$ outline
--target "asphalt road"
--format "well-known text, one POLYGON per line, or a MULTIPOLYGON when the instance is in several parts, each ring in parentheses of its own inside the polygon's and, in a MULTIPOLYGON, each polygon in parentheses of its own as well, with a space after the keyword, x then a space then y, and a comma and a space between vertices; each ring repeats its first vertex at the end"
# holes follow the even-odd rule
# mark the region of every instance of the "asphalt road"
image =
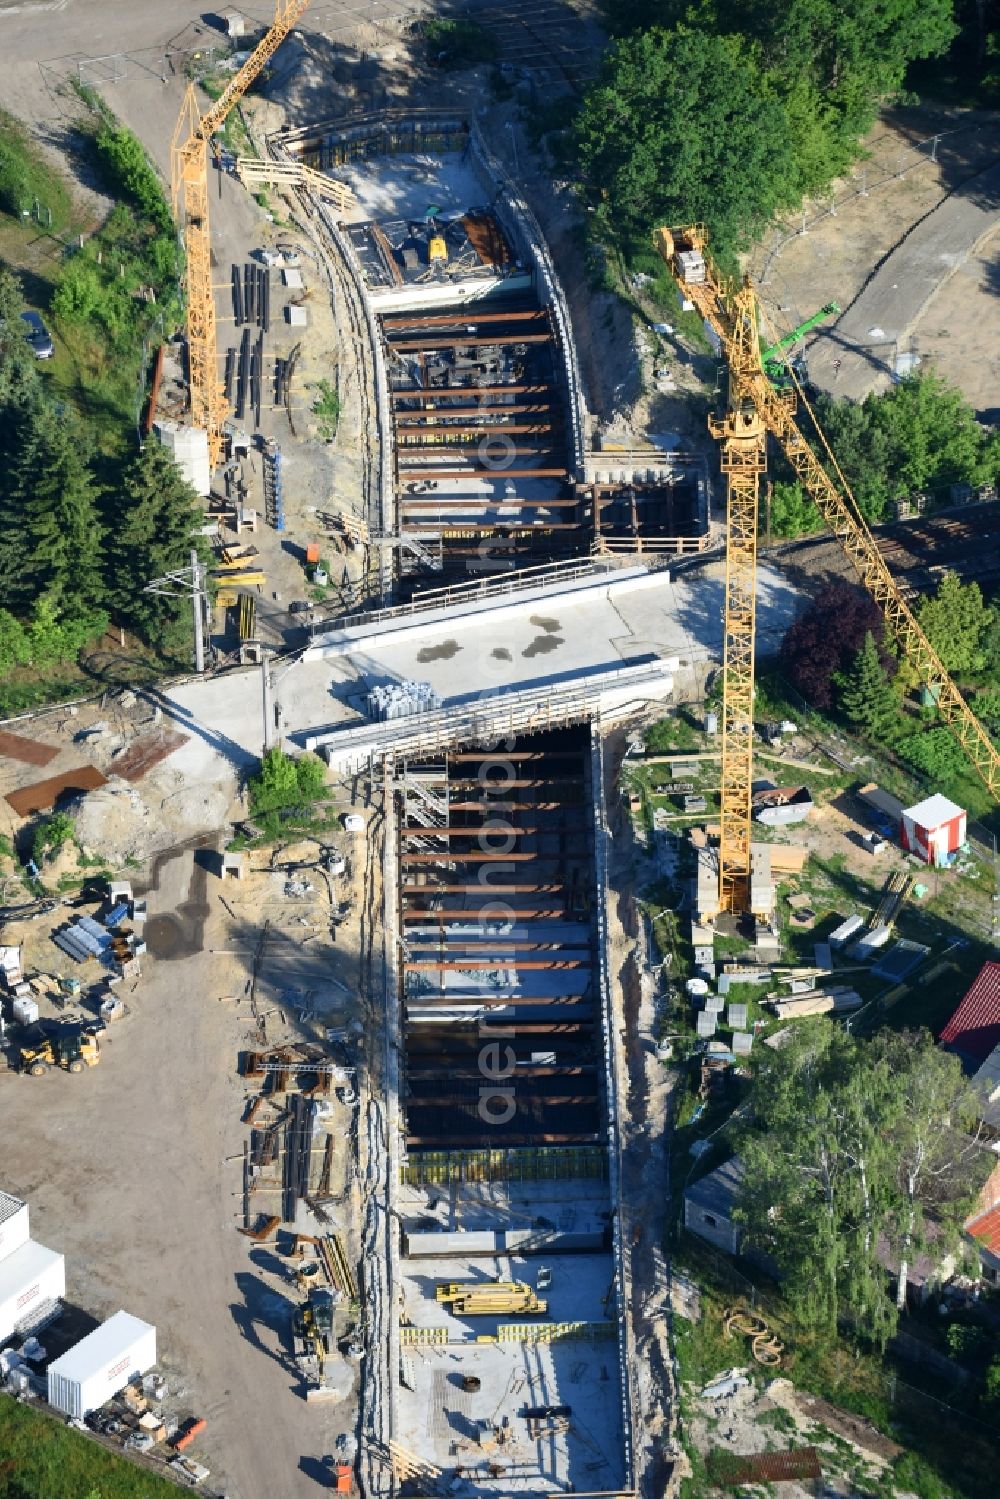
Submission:
POLYGON ((819 331, 806 359, 810 380, 821 390, 836 397, 862 400, 869 392, 885 388, 896 372, 895 357, 941 285, 974 254, 982 241, 1000 225, 1000 164, 996 164, 964 183, 913 228, 876 271, 834 326, 819 331))

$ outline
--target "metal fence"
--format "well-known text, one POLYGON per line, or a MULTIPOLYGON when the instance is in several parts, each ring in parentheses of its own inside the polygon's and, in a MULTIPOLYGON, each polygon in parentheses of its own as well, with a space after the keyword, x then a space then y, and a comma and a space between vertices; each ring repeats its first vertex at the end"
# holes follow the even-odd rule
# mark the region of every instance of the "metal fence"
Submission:
POLYGON ((759 286, 765 285, 776 260, 787 245, 827 218, 837 216, 838 209, 860 197, 864 198, 920 168, 937 163, 941 141, 962 134, 978 134, 990 126, 970 124, 939 132, 913 144, 905 144, 891 131, 876 141, 869 157, 855 168, 850 179, 813 204, 803 203, 795 228, 788 220, 774 228, 774 239, 767 252, 757 279, 759 286))

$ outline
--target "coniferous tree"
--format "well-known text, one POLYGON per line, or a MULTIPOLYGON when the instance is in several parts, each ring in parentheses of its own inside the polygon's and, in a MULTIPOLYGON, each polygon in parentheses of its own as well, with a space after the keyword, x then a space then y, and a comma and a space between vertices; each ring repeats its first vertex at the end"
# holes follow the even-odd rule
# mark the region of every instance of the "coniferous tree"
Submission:
POLYGON ((891 686, 873 633, 868 629, 862 646, 849 669, 841 675, 838 682, 840 707, 849 719, 871 738, 884 741, 890 737, 899 720, 899 704, 891 686))
POLYGON ((0 495, 0 591, 13 613, 25 615, 43 594, 59 614, 74 615, 86 612, 103 602, 103 585, 100 573, 102 534, 97 511, 95 490, 76 422, 35 386, 21 402, 9 404, 2 423, 4 482, 0 495))
POLYGON ((199 530, 203 517, 195 490, 186 482, 168 452, 157 441, 148 441, 125 470, 120 495, 120 518, 111 521, 106 552, 108 597, 117 617, 134 627, 149 643, 178 647, 189 626, 190 604, 183 598, 173 599, 143 592, 150 582, 176 568, 188 566, 192 546, 204 554, 205 548, 199 530))

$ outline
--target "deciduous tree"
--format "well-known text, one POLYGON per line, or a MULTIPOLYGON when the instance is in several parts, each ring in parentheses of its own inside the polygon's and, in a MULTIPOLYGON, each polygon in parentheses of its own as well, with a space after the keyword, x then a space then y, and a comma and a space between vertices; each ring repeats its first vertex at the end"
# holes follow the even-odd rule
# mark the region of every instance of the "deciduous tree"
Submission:
POLYGON ((656 28, 621 40, 609 53, 601 80, 587 96, 577 124, 578 153, 605 229, 624 244, 647 240, 654 227, 703 220, 710 224, 715 248, 724 254, 747 242, 791 196, 792 161, 788 122, 781 105, 761 82, 751 51, 738 38, 717 36, 706 30, 656 28))
POLYGON ((839 580, 826 586, 787 631, 780 649, 781 664, 793 684, 812 705, 826 711, 834 706, 836 677, 851 665, 869 632, 879 641, 883 635, 883 622, 879 609, 864 589, 839 580))
POLYGON ((905 1307, 909 1268, 915 1253, 926 1246, 926 1213, 934 1215, 939 1232, 934 1252, 941 1256, 957 1248, 960 1226, 974 1206, 976 1195, 988 1170, 987 1157, 979 1141, 974 1098, 958 1057, 938 1049, 928 1031, 895 1032, 883 1029, 873 1040, 868 1053, 874 1065, 887 1067, 900 1104, 892 1132, 894 1198, 885 1226, 898 1269, 897 1308, 905 1307))
POLYGON ((984 643, 987 633, 994 621, 995 611, 985 604, 979 585, 975 582, 963 585, 955 573, 947 572, 942 577, 934 597, 924 600, 918 610, 918 621, 949 672, 963 674, 982 672, 986 662, 984 643))
POLYGON ((848 1313, 860 1329, 882 1347, 893 1333, 913 1255, 924 1242, 925 1215, 933 1213, 939 1227, 941 1252, 953 1247, 971 1203, 993 1160, 964 1129, 970 1120, 969 1093, 958 1062, 937 1049, 928 1033, 880 1033, 872 1041, 856 1040, 823 1018, 800 1022, 784 1048, 760 1057, 754 1067, 751 1122, 743 1129, 738 1147, 746 1170, 738 1212, 753 1242, 773 1255, 802 1318, 832 1336, 838 1313, 848 1313), (890 1296, 883 1262, 887 1247, 903 1287, 896 1304, 890 1296))
POLYGON ((903 378, 886 393, 870 395, 862 405, 823 398, 816 403, 819 418, 833 450, 864 513, 875 522, 885 517, 891 501, 926 489, 939 494, 954 484, 977 486, 995 479, 1000 462, 997 438, 981 429, 971 407, 959 391, 931 372, 903 378))

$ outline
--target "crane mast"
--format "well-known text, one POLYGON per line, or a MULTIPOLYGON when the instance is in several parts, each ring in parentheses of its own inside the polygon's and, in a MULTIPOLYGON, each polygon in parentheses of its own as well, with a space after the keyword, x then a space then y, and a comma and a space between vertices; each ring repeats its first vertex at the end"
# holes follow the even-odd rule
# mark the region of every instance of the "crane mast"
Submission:
POLYGON ((207 431, 211 468, 219 466, 223 450, 223 431, 228 412, 218 368, 215 303, 212 280, 211 245, 208 198, 208 147, 211 140, 307 8, 312 0, 276 0, 274 23, 216 101, 203 116, 199 111, 193 83, 188 86, 171 145, 171 168, 174 212, 184 240, 187 270, 187 322, 191 424, 207 431))
POLYGON ((757 535, 760 479, 766 468, 766 427, 747 391, 755 376, 764 381, 755 296, 749 285, 731 293, 704 255, 705 231, 695 227, 676 244, 668 229, 657 231, 657 247, 680 281, 684 297, 693 303, 719 339, 729 366, 727 411, 721 419, 709 418, 710 431, 721 442, 721 467, 727 478, 725 603, 724 624, 719 870, 720 910, 739 913, 749 909, 751 850, 751 809, 757 535))
POLYGON ((723 675, 720 909, 739 913, 749 908, 754 618, 759 479, 766 467, 767 434, 771 433, 882 612, 891 638, 936 698, 938 709, 993 797, 1000 798, 1000 753, 957 688, 900 592, 820 427, 813 419, 826 460, 826 467, 795 421, 796 391, 808 410, 808 402, 792 371, 793 390, 778 392, 764 371, 759 340, 759 312, 756 293, 748 281, 736 290, 723 281, 705 251, 707 235, 703 225, 676 230, 658 229, 653 240, 676 278, 683 297, 698 310, 719 341, 730 374, 726 416, 708 419, 711 432, 722 442, 721 466, 727 477, 726 591, 723 675))

